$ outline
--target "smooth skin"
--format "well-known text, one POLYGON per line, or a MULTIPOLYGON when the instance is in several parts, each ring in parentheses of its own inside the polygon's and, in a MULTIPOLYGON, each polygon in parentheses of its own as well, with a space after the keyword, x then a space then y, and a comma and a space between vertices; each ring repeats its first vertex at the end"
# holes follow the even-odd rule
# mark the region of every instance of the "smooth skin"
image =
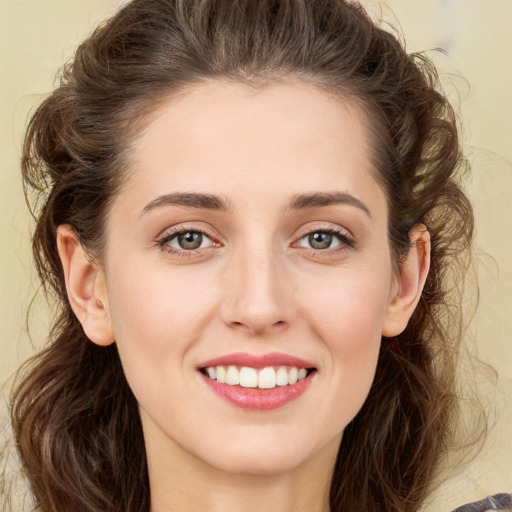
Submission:
POLYGON ((420 297, 429 267, 429 234, 423 225, 411 231, 411 249, 400 267, 393 261, 388 241, 386 196, 374 177, 365 114, 349 99, 334 98, 311 85, 291 81, 258 88, 218 81, 191 87, 187 92, 160 105, 131 148, 131 166, 125 182, 109 213, 104 261, 94 262, 84 253, 69 225, 59 227, 58 241, 70 302, 91 341, 100 345, 116 342, 128 381, 139 403, 148 457, 153 512, 207 511, 327 511, 330 476, 344 429, 360 409, 372 384, 382 336, 393 337, 404 329, 420 297), (234 352, 257 354, 280 352, 312 361, 317 370, 307 391, 297 399, 273 411, 242 410, 212 393, 198 369, 202 362, 234 352))

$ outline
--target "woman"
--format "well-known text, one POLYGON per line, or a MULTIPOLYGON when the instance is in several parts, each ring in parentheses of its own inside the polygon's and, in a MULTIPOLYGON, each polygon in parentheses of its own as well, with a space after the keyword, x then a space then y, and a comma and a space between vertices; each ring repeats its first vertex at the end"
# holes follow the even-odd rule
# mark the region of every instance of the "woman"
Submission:
POLYGON ((33 245, 41 279, 56 292, 63 306, 46 351, 36 357, 14 394, 13 421, 19 452, 39 510, 292 510, 417 510, 426 497, 442 452, 448 446, 455 405, 453 386, 457 312, 449 309, 449 281, 465 268, 463 256, 472 235, 472 210, 458 183, 461 159, 452 108, 435 89, 436 74, 425 59, 407 55, 393 36, 375 27, 358 6, 334 1, 237 2, 137 0, 127 5, 80 46, 60 85, 35 113, 27 131, 23 162, 25 183, 44 194, 33 245))

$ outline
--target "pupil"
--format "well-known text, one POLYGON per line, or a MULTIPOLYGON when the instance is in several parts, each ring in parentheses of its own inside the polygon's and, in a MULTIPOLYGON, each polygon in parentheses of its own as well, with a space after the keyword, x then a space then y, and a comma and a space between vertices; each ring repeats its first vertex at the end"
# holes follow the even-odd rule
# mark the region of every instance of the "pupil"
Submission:
POLYGON ((180 246, 184 249, 190 249, 188 250, 196 249, 200 247, 202 242, 202 234, 195 232, 187 232, 178 235, 178 241, 180 246))
POLYGON ((309 235, 309 242, 312 248, 319 249, 325 249, 330 247, 332 240, 332 235, 327 233, 317 232, 309 235))

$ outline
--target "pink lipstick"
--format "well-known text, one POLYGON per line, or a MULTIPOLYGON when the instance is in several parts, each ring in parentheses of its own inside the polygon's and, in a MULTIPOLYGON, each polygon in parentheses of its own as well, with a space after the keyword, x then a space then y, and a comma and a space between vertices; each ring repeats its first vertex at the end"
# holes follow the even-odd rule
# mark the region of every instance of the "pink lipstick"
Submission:
POLYGON ((204 382, 214 393, 238 407, 245 409, 265 411, 278 408, 301 396, 308 389, 317 370, 311 362, 290 355, 278 353, 272 353, 261 355, 254 355, 246 353, 235 353, 206 361, 198 367, 204 382))
POLYGON ((206 361, 199 366, 202 368, 222 365, 225 366, 233 365, 242 367, 244 366, 256 368, 262 368, 272 366, 295 366, 301 368, 314 368, 314 365, 310 362, 300 358, 280 353, 271 353, 260 355, 254 355, 246 353, 234 353, 206 361))

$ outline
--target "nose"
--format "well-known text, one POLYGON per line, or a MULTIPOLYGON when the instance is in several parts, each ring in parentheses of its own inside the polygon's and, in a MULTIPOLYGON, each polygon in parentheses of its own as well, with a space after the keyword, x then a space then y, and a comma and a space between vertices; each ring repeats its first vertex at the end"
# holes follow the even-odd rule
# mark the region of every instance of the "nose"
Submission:
POLYGON ((221 316, 225 324, 234 329, 245 332, 251 335, 265 335, 282 331, 289 326, 293 316, 292 292, 284 264, 270 247, 266 249, 241 250, 238 254, 234 255, 226 272, 223 286, 224 290, 221 316))

